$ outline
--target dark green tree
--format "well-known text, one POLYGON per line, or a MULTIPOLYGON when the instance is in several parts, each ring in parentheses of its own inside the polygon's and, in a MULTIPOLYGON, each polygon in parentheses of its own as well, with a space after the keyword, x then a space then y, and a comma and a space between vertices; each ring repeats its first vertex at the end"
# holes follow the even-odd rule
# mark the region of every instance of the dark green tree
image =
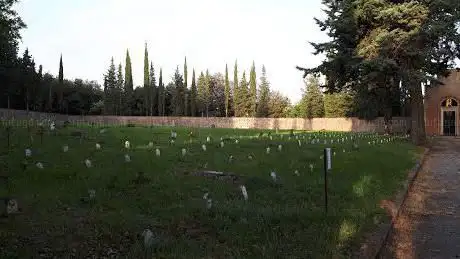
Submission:
POLYGON ((166 99, 165 101, 166 96, 165 89, 162 78, 162 68, 160 68, 159 77, 158 94, 159 98, 158 105, 158 110, 159 116, 165 116, 166 99))
POLYGON ((117 81, 114 95, 115 103, 115 114, 118 115, 122 115, 123 99, 123 95, 124 81, 122 64, 120 63, 118 67, 117 74, 117 81))
POLYGON ((269 117, 274 118, 279 118, 286 117, 288 114, 289 105, 290 103, 288 98, 284 96, 280 93, 276 91, 270 93, 269 104, 269 117))
POLYGON ((189 116, 189 108, 190 102, 189 104, 188 87, 188 83, 187 79, 188 77, 187 64, 187 60, 185 56, 184 67, 184 104, 184 116, 189 116))
POLYGON ((206 98, 206 78, 203 72, 201 72, 199 77, 198 77, 197 96, 197 109, 199 113, 199 114, 203 118, 206 113, 206 104, 205 106, 206 98))
POLYGON ((225 87, 224 91, 225 95, 225 117, 227 117, 229 116, 230 100, 231 96, 230 95, 230 85, 228 73, 228 67, 226 63, 225 70, 225 87))
POLYGON ((237 103, 241 102, 238 99, 239 96, 238 95, 239 88, 238 81, 239 83, 238 71, 237 60, 235 61, 234 70, 233 88, 233 94, 234 112, 236 117, 237 115, 237 103))
POLYGON ((150 112, 151 102, 152 102, 151 97, 150 81, 149 70, 149 61, 148 54, 147 43, 145 43, 144 58, 144 83, 143 87, 144 93, 144 101, 143 114, 148 115, 146 116, 151 116, 150 112))
POLYGON ((197 114, 197 88, 195 78, 195 69, 193 69, 192 76, 191 93, 190 98, 191 116, 196 116, 197 114))
POLYGON ((115 113, 116 99, 115 101, 116 93, 117 81, 116 70, 113 57, 112 57, 110 65, 108 70, 104 77, 104 114, 107 115, 114 115, 115 113))
POLYGON ((152 61, 150 65, 150 70, 149 74, 150 78, 150 90, 151 88, 150 97, 151 95, 150 101, 151 99, 150 106, 150 114, 153 116, 158 115, 158 109, 157 111, 159 97, 158 94, 158 87, 156 84, 156 80, 154 67, 152 61))
POLYGON ((13 7, 19 0, 0 0, 0 58, 0 104, 2 107, 11 108, 12 100, 17 94, 19 86, 18 84, 19 74, 19 61, 17 56, 18 50, 18 45, 21 38, 20 29, 27 28, 21 17, 16 12, 13 7))
POLYGON ((170 109, 173 111, 173 115, 176 116, 183 116, 184 114, 184 101, 185 99, 184 94, 185 94, 182 75, 180 74, 178 66, 177 65, 176 70, 173 79, 175 87, 175 90, 172 97, 170 109))
POLYGON ((132 66, 130 57, 129 52, 127 49, 126 53, 125 70, 124 91, 124 97, 125 103, 124 110, 124 114, 129 116, 132 115, 132 107, 134 103, 133 87, 132 66))
POLYGON ((311 118, 316 118, 324 116, 324 105, 323 94, 320 89, 319 81, 317 77, 311 76, 306 84, 306 88, 303 95, 301 102, 300 108, 304 110, 301 113, 302 117, 311 118))
POLYGON ((249 100, 250 105, 249 112, 249 116, 254 117, 256 117, 257 107, 257 83, 255 67, 255 63, 253 62, 250 72, 249 91, 249 96, 250 102, 249 100))
POLYGON ((262 75, 260 78, 259 96, 257 110, 257 117, 268 117, 269 113, 269 107, 270 89, 270 85, 267 78, 265 66, 263 64, 262 69, 262 75))
POLYGON ((251 108, 251 100, 249 95, 249 91, 248 84, 246 77, 246 73, 247 72, 243 71, 243 74, 235 95, 236 96, 235 107, 235 116, 238 117, 246 117, 250 116, 251 108))
POLYGON ((58 97, 58 104, 59 110, 62 114, 65 110, 65 109, 63 101, 63 92, 64 84, 63 86, 64 77, 63 62, 62 57, 62 53, 60 57, 59 67, 59 71, 58 78, 59 82, 58 97))

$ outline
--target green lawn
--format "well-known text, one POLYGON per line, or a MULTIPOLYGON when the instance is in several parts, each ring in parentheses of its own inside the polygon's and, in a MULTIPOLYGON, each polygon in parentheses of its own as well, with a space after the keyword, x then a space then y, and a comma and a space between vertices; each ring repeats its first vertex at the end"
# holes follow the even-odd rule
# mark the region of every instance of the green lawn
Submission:
POLYGON ((214 129, 193 129, 177 128, 177 139, 174 144, 170 144, 171 127, 109 127, 103 134, 98 127, 81 126, 59 129, 52 133, 46 128, 42 142, 35 128, 15 127, 11 128, 9 152, 7 146, 5 127, 2 128, 1 157, 2 174, 10 175, 10 187, 0 182, 0 196, 9 195, 17 199, 22 210, 20 214, 0 219, 0 258, 30 258, 39 255, 61 258, 71 257, 84 258, 89 254, 101 258, 117 255, 121 258, 140 258, 151 252, 154 258, 314 258, 349 257, 348 251, 376 221, 382 220, 384 213, 378 206, 379 200, 391 197, 400 187, 420 151, 404 140, 396 138, 389 142, 387 137, 368 134, 299 132, 289 139, 289 132, 271 132, 272 141, 266 133, 259 138, 260 130, 214 129), (324 212, 324 184, 322 154, 325 146, 332 147, 335 153, 329 177, 329 211, 327 217, 324 212), (191 174, 205 170, 229 172, 239 175, 236 182, 222 176, 218 179, 191 174), (148 228, 154 233, 154 245, 145 250, 141 233, 148 228), (249 198, 244 200, 239 184, 246 186, 249 198), (207 192, 213 206, 209 210, 203 196, 207 192), (279 178, 275 184, 270 175, 273 170, 279 178), (95 199, 89 198, 88 190, 95 190, 95 199), (77 130, 84 133, 84 140, 74 134, 77 130), (85 159, 91 160, 92 168, 85 167, 85 159), (31 148, 32 156, 25 157, 26 148, 31 148), (319 144, 310 144, 314 138, 321 140, 319 144), (130 142, 130 149, 123 147, 126 140, 130 142), (131 162, 125 162, 125 153, 130 156, 131 162), (141 171, 148 180, 137 177, 141 171), (40 161, 44 168, 40 169, 35 165, 40 161), (202 144, 206 144, 207 152, 202 151, 202 144), (96 150, 96 143, 100 143, 102 149, 96 150), (160 150, 161 156, 156 156, 156 147, 160 150), (205 143, 208 136, 212 138, 211 143, 205 143), (69 147, 68 152, 62 152, 65 145, 69 147), (186 155, 182 156, 182 148, 186 148, 186 155), (224 147, 219 147, 223 136, 224 147), (270 153, 266 153, 267 146, 271 148, 270 153), (191 130, 194 138, 188 137, 191 130))

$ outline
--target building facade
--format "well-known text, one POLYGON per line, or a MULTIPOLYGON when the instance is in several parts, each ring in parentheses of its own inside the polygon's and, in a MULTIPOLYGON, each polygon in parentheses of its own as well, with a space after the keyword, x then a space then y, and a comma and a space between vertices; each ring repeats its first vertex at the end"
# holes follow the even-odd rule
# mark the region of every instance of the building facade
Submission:
POLYGON ((427 87, 426 90, 424 99, 425 115, 426 131, 427 135, 436 135, 455 136, 460 134, 459 127, 460 116, 459 112, 460 90, 460 69, 454 69, 447 78, 440 80, 445 84, 432 87, 427 87))

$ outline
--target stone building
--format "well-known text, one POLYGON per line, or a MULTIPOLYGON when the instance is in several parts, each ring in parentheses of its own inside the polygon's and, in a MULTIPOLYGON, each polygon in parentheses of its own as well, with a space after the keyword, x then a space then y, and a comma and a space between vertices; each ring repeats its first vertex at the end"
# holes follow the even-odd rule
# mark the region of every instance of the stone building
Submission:
POLYGON ((442 78, 443 85, 431 87, 427 87, 424 99, 426 131, 427 135, 443 135, 452 136, 460 134, 459 125, 460 113, 459 115, 460 87, 460 69, 454 69, 447 78, 442 78))

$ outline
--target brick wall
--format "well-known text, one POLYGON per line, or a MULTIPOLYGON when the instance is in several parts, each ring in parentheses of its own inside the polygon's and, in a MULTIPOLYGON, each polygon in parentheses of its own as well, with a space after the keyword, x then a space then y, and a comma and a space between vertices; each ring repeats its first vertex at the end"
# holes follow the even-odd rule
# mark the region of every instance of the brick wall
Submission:
MULTIPOLYGON (((343 131, 366 132, 371 131, 380 132, 384 131, 383 117, 372 121, 367 121, 356 118, 315 118, 311 119, 297 118, 233 118, 211 117, 207 118, 201 117, 166 117, 122 116, 80 116, 33 112, 29 112, 21 110, 16 110, 0 109, 0 117, 4 120, 15 120, 22 121, 26 120, 35 121, 49 118, 56 121, 68 121, 72 123, 94 123, 101 126, 106 125, 124 125, 128 123, 132 123, 138 125, 161 125, 170 126, 172 125, 190 127, 210 127, 213 125, 218 128, 238 128, 247 129, 251 128, 264 129, 275 129, 316 130, 343 131)), ((395 117, 393 120, 393 132, 406 132, 410 124, 410 119, 403 117, 395 117)))

